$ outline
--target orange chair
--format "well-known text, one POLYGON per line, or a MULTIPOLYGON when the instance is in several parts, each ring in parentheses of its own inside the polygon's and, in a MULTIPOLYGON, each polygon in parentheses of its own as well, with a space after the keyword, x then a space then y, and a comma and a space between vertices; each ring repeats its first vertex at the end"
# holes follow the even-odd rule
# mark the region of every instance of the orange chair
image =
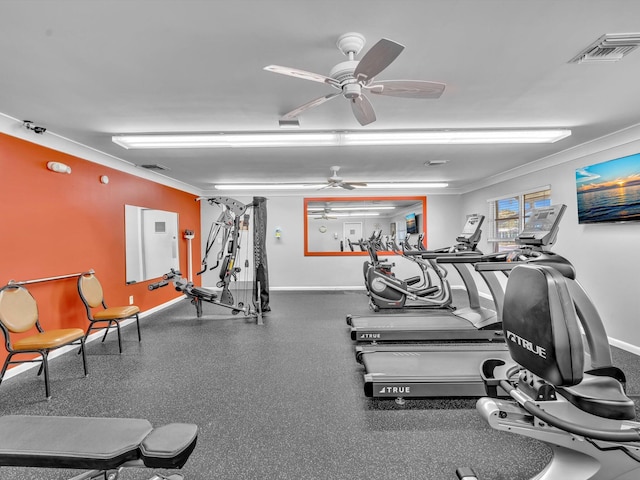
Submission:
POLYGON ((119 351, 122 353, 122 344, 120 328, 120 322, 128 319, 135 318, 138 335, 138 340, 141 341, 139 319, 138 315, 140 310, 136 305, 125 306, 107 307, 104 300, 104 296, 102 287, 94 272, 86 272, 79 276, 77 284, 80 297, 85 306, 90 324, 85 335, 85 339, 92 330, 106 329, 102 342, 104 342, 112 326, 116 327, 118 338, 119 351), (98 309, 94 314, 93 309, 98 309))
POLYGON ((78 328, 55 329, 44 331, 39 322, 37 302, 27 289, 18 285, 10 284, 0 288, 0 327, 5 337, 5 344, 8 354, 0 374, 0 384, 9 365, 22 363, 41 362, 38 376, 44 371, 46 397, 50 399, 50 389, 48 367, 48 355, 50 351, 67 345, 78 344, 82 355, 85 377, 87 373, 87 367, 84 341, 85 337, 83 330, 78 328), (38 333, 13 341, 11 335, 30 331, 35 326, 38 333), (21 354, 35 354, 39 354, 39 357, 20 360, 13 359, 14 355, 21 354))

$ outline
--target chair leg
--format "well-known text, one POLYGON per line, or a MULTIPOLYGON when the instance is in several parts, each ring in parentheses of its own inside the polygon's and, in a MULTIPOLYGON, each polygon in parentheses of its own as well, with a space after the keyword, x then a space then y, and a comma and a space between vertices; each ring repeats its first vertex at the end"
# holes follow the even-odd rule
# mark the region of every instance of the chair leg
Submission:
POLYGON ((44 375, 45 385, 45 389, 46 397, 47 399, 51 398, 50 391, 49 377, 48 364, 48 352, 46 351, 41 351, 42 359, 42 364, 44 375))
POLYGON ((117 321, 113 322, 115 323, 117 331, 118 341, 119 348, 119 352, 122 353, 122 343, 121 334, 120 323, 117 321))
POLYGON ((106 328, 105 327, 105 332, 102 339, 102 342, 103 344, 106 339, 107 335, 109 332, 110 328, 112 324, 112 321, 109 321, 109 322, 106 328))
POLYGON ((13 353, 9 353, 5 360, 2 370, 0 374, 0 384, 1 384, 11 359, 14 354, 13 353))
POLYGON ((137 330, 139 342, 141 341, 141 335, 140 330, 139 317, 137 313, 135 316, 137 328, 137 330))
POLYGON ((81 344, 79 353, 82 353, 82 358, 84 371, 84 375, 87 376, 88 374, 87 364, 86 355, 86 351, 84 337, 80 339, 81 344))

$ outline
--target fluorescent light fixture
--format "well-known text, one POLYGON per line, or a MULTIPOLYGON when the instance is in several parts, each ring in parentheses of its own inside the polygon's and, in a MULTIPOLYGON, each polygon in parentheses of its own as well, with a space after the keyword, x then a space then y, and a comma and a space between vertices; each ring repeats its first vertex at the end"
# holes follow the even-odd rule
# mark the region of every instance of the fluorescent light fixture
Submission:
MULTIPOLYGON (((335 213, 331 212, 326 214, 328 215, 326 216, 333 217, 352 217, 373 216, 377 216, 381 215, 377 212, 361 212, 339 213, 335 213)), ((306 215, 311 216, 318 215, 319 213, 315 212, 317 213, 309 213, 306 215)))
POLYGON ((265 147, 326 146, 369 146, 392 145, 453 144, 500 144, 529 143, 553 143, 571 135, 571 129, 506 129, 504 130, 421 130, 334 132, 330 131, 300 132, 227 132, 191 134, 147 134, 117 135, 112 137, 113 142, 127 149, 180 148, 240 148, 265 147))
POLYGON ((296 190, 319 189, 326 185, 324 184, 287 184, 283 183, 279 184, 275 183, 273 184, 216 184, 213 188, 217 190, 296 190))
MULTIPOLYGON (((350 207, 331 207, 330 210, 331 212, 338 211, 350 211, 373 210, 391 210, 397 208, 394 206, 354 206, 350 207)), ((325 211, 325 207, 310 207, 306 210, 311 211, 316 211, 323 212, 325 211)))
POLYGON ((317 146, 331 146, 336 145, 336 134, 331 132, 262 132, 252 133, 245 132, 241 133, 182 134, 124 135, 113 136, 112 141, 126 149, 184 148, 235 148, 268 147, 317 146))
POLYGON ((395 189, 418 188, 444 188, 448 187, 448 183, 438 182, 419 182, 415 183, 403 182, 393 182, 389 183, 369 183, 364 187, 356 187, 359 188, 363 188, 374 189, 378 188, 383 189, 395 189))
MULTIPOLYGON (((326 184, 290 184, 284 183, 256 184, 249 183, 245 184, 216 184, 212 187, 216 190, 271 190, 303 190, 320 189, 326 187, 326 184)), ((393 183, 368 183, 366 187, 362 186, 356 187, 356 190, 365 188, 372 189, 396 189, 419 188, 444 188, 448 187, 448 183, 442 183, 424 182, 420 183, 398 182, 393 183)), ((379 209, 382 207, 373 207, 379 209)), ((361 210, 363 207, 359 207, 361 210)))
POLYGON ((564 129, 530 129, 525 130, 463 130, 429 131, 400 131, 380 132, 368 131, 343 133, 343 144, 348 145, 411 145, 434 144, 480 144, 523 143, 553 143, 570 135, 572 131, 564 129))

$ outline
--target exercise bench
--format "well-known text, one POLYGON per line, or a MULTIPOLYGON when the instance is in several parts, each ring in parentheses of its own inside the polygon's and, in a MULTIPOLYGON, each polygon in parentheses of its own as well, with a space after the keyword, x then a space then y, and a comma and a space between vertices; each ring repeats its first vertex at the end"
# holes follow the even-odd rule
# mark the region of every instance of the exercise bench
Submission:
MULTIPOLYGON (((196 446, 198 427, 192 424, 174 423, 155 428, 145 419, 50 416, 9 415, 0 418, 0 466, 53 468, 87 470, 70 480, 89 480, 93 479, 116 480, 121 470, 127 467, 141 467, 167 469, 181 469, 196 446)), ((156 474, 153 479, 182 480, 182 475, 164 476, 156 474)))

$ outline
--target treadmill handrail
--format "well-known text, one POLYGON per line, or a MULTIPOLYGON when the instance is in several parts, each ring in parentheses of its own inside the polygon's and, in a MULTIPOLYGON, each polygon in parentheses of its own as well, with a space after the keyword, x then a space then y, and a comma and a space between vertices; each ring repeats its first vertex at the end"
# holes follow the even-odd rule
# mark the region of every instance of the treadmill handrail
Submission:
POLYGON ((481 256, 484 254, 478 250, 460 250, 443 249, 439 250, 429 250, 425 251, 417 250, 404 251, 403 254, 407 256, 418 256, 424 259, 432 259, 437 258, 440 256, 481 256))
POLYGON ((439 263, 450 263, 448 264, 462 263, 466 264, 479 262, 484 257, 476 252, 470 252, 463 255, 452 255, 451 253, 443 254, 433 257, 439 263))

